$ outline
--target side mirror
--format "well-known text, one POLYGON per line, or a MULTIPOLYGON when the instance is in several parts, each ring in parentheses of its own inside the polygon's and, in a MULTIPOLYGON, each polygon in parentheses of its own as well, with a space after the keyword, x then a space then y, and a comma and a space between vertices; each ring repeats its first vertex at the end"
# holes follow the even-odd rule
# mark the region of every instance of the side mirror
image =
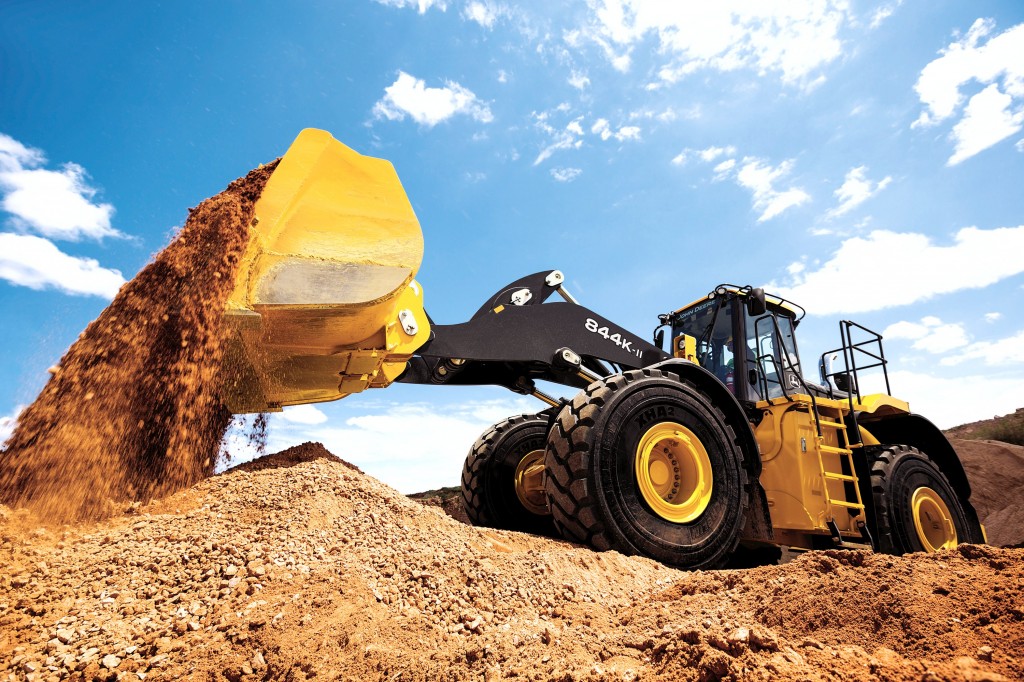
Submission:
POLYGON ((819 374, 822 385, 828 386, 830 382, 830 376, 833 372, 834 365, 838 358, 838 353, 832 353, 831 355, 825 354, 820 358, 819 365, 819 374))
POLYGON ((663 350, 664 336, 664 329, 662 328, 657 330, 654 336, 654 345, 658 348, 663 350))
POLYGON ((751 289, 747 299, 747 304, 748 312, 751 317, 758 317, 766 312, 766 302, 764 290, 760 287, 751 289))

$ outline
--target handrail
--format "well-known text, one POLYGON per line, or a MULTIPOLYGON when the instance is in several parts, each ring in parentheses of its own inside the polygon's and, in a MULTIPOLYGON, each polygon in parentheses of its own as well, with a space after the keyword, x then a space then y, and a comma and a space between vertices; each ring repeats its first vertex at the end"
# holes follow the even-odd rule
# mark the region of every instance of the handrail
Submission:
POLYGON ((819 371, 829 393, 829 397, 834 399, 832 380, 840 375, 845 375, 847 386, 847 399, 849 404, 851 418, 854 423, 853 436, 858 444, 862 443, 856 417, 854 396, 859 403, 862 399, 859 376, 859 371, 881 367, 885 383, 886 393, 892 395, 882 341, 882 335, 850 320, 840 320, 841 347, 824 352, 819 361, 819 371), (843 357, 843 369, 827 373, 826 357, 841 352, 843 357), (867 334, 869 338, 854 343, 853 336, 854 327, 867 334), (867 364, 858 365, 857 359, 860 354, 870 359, 867 364), (877 353, 867 349, 877 344, 877 353))

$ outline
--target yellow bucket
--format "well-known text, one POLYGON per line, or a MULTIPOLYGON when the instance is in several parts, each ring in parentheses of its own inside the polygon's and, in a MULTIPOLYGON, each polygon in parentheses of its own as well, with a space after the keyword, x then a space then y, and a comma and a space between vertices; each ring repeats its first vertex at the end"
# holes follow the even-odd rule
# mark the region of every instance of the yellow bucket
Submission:
POLYGON ((237 413, 280 410, 281 406, 334 400, 369 387, 387 387, 403 370, 411 354, 429 338, 429 326, 422 304, 422 292, 414 279, 424 253, 421 229, 391 162, 358 154, 322 130, 306 129, 299 134, 273 173, 254 209, 249 244, 237 271, 235 286, 226 308, 229 336, 223 395, 228 408, 237 413))

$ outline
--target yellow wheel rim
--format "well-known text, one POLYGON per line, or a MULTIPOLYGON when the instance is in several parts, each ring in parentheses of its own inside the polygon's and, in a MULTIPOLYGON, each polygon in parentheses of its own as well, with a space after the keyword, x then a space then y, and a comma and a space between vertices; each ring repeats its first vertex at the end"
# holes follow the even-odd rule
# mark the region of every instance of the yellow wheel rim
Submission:
POLYGON ((955 548, 958 544, 956 531, 951 514, 947 506, 940 496, 933 489, 926 487, 920 487, 914 493, 911 501, 915 527, 918 537, 926 551, 932 552, 945 549, 955 548))
POLYGON ((547 506, 543 483, 544 463, 544 450, 535 450, 530 452, 521 459, 515 471, 515 492, 522 505, 530 512, 540 515, 547 515, 549 511, 547 506))
POLYGON ((711 498, 713 477, 711 463, 706 450, 698 437, 688 428, 673 422, 662 422, 650 428, 641 439, 636 451, 635 468, 639 490, 644 500, 654 513, 666 520, 675 523, 690 523, 699 517, 707 508, 711 498))

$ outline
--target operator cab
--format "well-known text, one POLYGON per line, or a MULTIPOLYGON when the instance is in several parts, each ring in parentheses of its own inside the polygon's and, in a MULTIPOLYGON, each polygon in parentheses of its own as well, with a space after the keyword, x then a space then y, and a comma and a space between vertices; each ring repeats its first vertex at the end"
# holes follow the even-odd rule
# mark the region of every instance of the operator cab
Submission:
POLYGON ((672 325, 673 353, 679 357, 686 336, 696 339, 695 358, 700 365, 714 374, 731 390, 739 401, 752 404, 763 400, 805 391, 794 330, 805 313, 800 306, 774 295, 765 295, 761 289, 722 284, 705 297, 664 317, 667 324, 672 325))

